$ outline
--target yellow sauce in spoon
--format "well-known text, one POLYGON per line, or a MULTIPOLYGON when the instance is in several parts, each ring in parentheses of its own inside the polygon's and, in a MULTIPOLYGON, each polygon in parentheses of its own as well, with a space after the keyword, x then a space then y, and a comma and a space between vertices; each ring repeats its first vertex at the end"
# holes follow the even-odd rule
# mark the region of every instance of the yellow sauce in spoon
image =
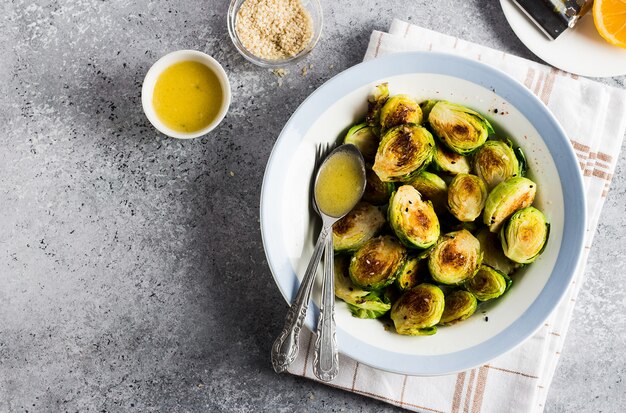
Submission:
POLYGON ((350 211, 360 199, 363 182, 363 178, 361 174, 361 166, 359 160, 347 152, 337 152, 325 161, 320 170, 315 186, 315 199, 318 207, 321 212, 332 217, 341 217, 350 211))

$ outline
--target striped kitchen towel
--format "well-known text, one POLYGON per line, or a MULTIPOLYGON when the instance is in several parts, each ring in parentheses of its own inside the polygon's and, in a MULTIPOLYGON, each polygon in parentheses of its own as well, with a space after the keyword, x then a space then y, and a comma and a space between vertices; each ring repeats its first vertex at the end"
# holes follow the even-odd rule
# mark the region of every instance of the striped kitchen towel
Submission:
MULTIPOLYGON (((388 33, 375 31, 371 36, 365 60, 396 52, 431 50, 451 53, 478 60, 503 70, 524 84, 547 105, 563 126, 579 159, 587 197, 588 225, 585 242, 585 251, 569 290, 557 309, 536 334, 512 351, 476 369, 451 375, 435 377, 417 377, 385 372, 366 366, 344 356, 340 356, 340 374, 330 385, 421 412, 541 412, 543 408, 569 324, 576 297, 582 283, 585 265, 597 224, 609 187, 626 129, 626 91, 606 86, 547 66, 400 21, 395 19, 388 33)), ((313 334, 306 329, 301 336, 301 353, 289 370, 293 374, 316 380, 312 370, 313 334)))

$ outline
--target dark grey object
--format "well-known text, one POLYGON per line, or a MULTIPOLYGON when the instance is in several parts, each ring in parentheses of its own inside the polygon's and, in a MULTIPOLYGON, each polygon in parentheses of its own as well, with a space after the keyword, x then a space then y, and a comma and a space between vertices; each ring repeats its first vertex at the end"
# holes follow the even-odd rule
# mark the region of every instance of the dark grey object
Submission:
POLYGON ((538 27, 545 35, 554 40, 566 30, 573 27, 582 15, 588 11, 593 1, 591 0, 513 0, 520 8, 538 27))

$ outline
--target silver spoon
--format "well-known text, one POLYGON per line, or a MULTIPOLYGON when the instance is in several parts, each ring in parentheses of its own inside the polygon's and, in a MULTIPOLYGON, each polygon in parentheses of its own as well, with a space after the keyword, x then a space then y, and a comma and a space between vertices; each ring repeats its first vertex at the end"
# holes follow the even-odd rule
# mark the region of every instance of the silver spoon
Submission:
POLYGON ((356 189, 358 192, 355 203, 344 211, 330 215, 320 209, 315 189, 313 195, 315 208, 321 217, 323 225, 302 282, 294 300, 287 314, 283 330, 273 344, 271 357, 274 370, 279 373, 285 371, 298 355, 299 345, 299 336, 307 311, 317 268, 324 246, 326 251, 322 292, 322 298, 318 323, 318 332, 315 346, 314 373, 321 380, 328 381, 333 379, 338 371, 338 353, 335 335, 334 312, 334 278, 332 232, 332 225, 344 216, 353 208, 360 198, 365 188, 365 167, 362 155, 354 145, 341 145, 328 155, 316 173, 314 188, 318 187, 320 173, 330 159, 340 153, 345 153, 357 160, 360 173, 360 181, 356 189))

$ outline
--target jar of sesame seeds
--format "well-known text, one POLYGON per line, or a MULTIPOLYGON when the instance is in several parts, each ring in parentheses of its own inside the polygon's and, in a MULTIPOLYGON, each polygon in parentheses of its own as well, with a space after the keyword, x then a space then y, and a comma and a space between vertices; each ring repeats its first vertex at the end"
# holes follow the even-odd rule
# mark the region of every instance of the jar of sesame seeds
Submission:
POLYGON ((322 28, 322 15, 321 6, 318 0, 232 0, 228 12, 228 30, 233 43, 239 52, 249 61, 259 66, 274 68, 283 66, 298 61, 309 53, 314 47, 319 39, 322 28))

